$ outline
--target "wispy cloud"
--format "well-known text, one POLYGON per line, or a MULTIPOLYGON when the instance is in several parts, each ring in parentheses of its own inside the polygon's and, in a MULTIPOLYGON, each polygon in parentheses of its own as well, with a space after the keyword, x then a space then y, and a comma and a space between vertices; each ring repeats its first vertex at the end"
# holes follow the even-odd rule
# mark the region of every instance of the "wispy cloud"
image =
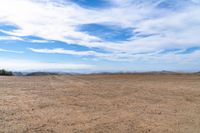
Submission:
POLYGON ((4 52, 13 53, 21 54, 25 52, 22 51, 17 51, 5 49, 1 49, 0 47, 0 52, 4 52))
POLYGON ((0 41, 5 40, 13 40, 22 41, 23 39, 19 37, 11 36, 0 36, 0 41))
MULTIPOLYGON (((0 8, 0 21, 9 23, 17 26, 19 28, 12 31, 6 31, 6 33, 15 36, 27 36, 31 35, 43 38, 47 40, 53 40, 62 41, 71 44, 75 44, 93 47, 99 47, 113 51, 113 50, 126 51, 137 51, 143 52, 151 50, 158 50, 162 48, 173 47, 189 47, 195 45, 199 45, 200 41, 198 36, 200 33, 200 18, 199 20, 200 9, 197 1, 189 1, 190 5, 184 5, 184 9, 175 11, 165 10, 155 7, 166 0, 161 0, 156 2, 152 0, 151 2, 127 0, 123 1, 119 0, 109 0, 117 5, 110 8, 104 9, 99 12, 98 9, 87 9, 79 6, 71 2, 59 2, 51 1, 46 2, 42 1, 22 0, 17 1, 13 0, 7 0, 5 1, 1 1, 0 8), (144 34, 155 34, 158 36, 150 36, 145 38, 141 37, 137 37, 133 35, 132 39, 120 43, 104 41, 97 36, 87 34, 86 32, 78 31, 77 27, 84 24, 91 24, 91 23, 115 25, 122 27, 128 27, 134 31, 144 34), (9 10, 14 9, 16 10, 9 10)), ((173 3, 180 3, 182 2, 177 0, 173 3)))
POLYGON ((56 54, 64 54, 69 55, 84 56, 101 56, 101 55, 103 56, 104 54, 93 51, 78 51, 70 50, 66 50, 62 48, 50 49, 39 49, 29 48, 29 50, 33 51, 31 52, 41 53, 56 54))
POLYGON ((54 63, 42 62, 27 60, 20 60, 4 59, 0 59, 0 67, 6 69, 14 71, 32 71, 36 70, 46 71, 64 71, 81 70, 85 70, 92 69, 96 66, 93 65, 83 64, 63 63, 54 63))
POLYGON ((174 63, 179 62, 189 62, 193 61, 198 62, 198 60, 200 56, 200 50, 198 49, 193 50, 187 49, 170 50, 166 51, 164 50, 147 52, 143 53, 139 53, 121 52, 103 53, 101 53, 93 51, 81 51, 67 50, 62 48, 48 49, 40 49, 28 48, 33 52, 39 53, 54 54, 62 54, 78 56, 85 57, 90 56, 102 59, 113 61, 138 61, 157 62, 164 62, 162 61, 174 63))

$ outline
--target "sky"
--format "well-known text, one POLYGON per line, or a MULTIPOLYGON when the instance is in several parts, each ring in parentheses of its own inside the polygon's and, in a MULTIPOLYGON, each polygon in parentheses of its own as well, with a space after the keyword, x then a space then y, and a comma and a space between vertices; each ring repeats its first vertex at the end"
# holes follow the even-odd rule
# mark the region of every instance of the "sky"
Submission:
POLYGON ((171 71, 182 71, 191 72, 200 71, 200 0, 0 0, 0 68, 15 71, 46 71, 69 72, 131 72, 160 71, 164 70, 171 71))

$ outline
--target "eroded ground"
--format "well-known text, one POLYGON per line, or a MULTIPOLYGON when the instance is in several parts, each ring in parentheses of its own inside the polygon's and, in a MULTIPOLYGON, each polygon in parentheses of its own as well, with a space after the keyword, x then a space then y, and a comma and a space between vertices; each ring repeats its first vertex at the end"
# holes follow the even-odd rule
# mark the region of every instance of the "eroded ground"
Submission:
POLYGON ((182 75, 142 74, 140 75, 136 74, 132 75, 126 74, 120 75, 102 75, 68 76, 45 76, 23 77, 0 77, 0 133, 44 133, 48 132, 57 133, 200 133, 200 75, 182 75))

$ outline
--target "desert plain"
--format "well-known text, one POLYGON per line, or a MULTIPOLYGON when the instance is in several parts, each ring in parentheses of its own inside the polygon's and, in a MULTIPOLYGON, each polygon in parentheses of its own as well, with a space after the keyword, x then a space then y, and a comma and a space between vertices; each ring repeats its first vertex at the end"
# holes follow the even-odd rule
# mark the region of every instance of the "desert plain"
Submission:
POLYGON ((196 74, 94 74, 90 75, 60 75, 38 76, 23 76, 19 77, 15 76, 8 77, 0 76, 0 133, 200 133, 200 75, 196 74))

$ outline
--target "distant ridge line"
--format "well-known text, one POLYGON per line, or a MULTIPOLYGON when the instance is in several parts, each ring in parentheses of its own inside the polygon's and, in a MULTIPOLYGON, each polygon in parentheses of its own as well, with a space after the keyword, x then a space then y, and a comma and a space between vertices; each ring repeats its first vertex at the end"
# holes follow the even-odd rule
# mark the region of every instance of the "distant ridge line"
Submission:
POLYGON ((165 71, 151 71, 147 72, 101 72, 85 73, 78 73, 70 72, 72 73, 68 72, 13 72, 14 76, 42 76, 57 75, 94 75, 92 74, 96 75, 100 74, 98 75, 104 74, 104 75, 125 74, 200 74, 200 72, 181 72, 165 71))

